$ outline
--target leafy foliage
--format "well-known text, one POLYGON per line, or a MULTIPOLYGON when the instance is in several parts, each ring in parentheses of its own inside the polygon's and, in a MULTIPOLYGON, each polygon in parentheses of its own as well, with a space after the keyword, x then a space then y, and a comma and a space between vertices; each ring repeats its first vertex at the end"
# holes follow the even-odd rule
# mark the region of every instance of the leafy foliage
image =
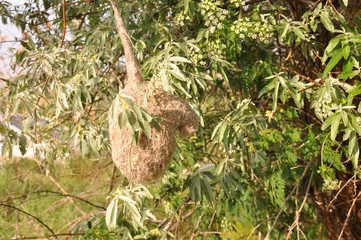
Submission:
MULTIPOLYGON (((249 234, 262 234, 272 239, 299 238, 300 234, 310 239, 321 238, 324 232, 317 221, 323 212, 317 212, 316 197, 328 191, 331 195, 350 179, 358 179, 360 150, 359 141, 361 134, 360 68, 361 18, 349 14, 356 1, 310 1, 305 5, 304 1, 221 1, 212 0, 152 1, 118 1, 145 78, 154 91, 160 88, 189 102, 199 115, 202 127, 195 136, 178 142, 178 148, 169 171, 158 183, 141 186, 124 179, 119 188, 111 193, 105 217, 88 219, 79 229, 88 238, 96 237, 105 239, 168 238, 181 238, 188 239, 207 235, 209 239, 230 238, 237 239, 249 234)), ((15 77, 5 79, 0 101, 0 132, 3 137, 2 156, 11 159, 17 147, 23 155, 31 148, 35 149, 35 159, 48 175, 56 174, 56 165, 65 163, 78 154, 85 160, 110 158, 110 150, 107 117, 118 119, 119 126, 129 128, 136 145, 141 131, 152 139, 151 127, 161 132, 159 124, 162 120, 140 108, 127 97, 118 94, 124 83, 124 64, 120 40, 115 31, 113 15, 108 1, 74 2, 62 7, 62 1, 34 0, 20 13, 19 7, 5 1, 0 4, 3 24, 13 23, 25 34, 20 41, 21 50, 14 51, 12 68, 20 71, 15 77), (112 104, 123 108, 118 117, 108 111, 112 104), (21 122, 20 131, 11 130, 11 125, 15 121, 21 122)), ((328 205, 331 199, 326 199, 322 206, 328 205)), ((324 225, 331 236, 330 226, 324 225)))

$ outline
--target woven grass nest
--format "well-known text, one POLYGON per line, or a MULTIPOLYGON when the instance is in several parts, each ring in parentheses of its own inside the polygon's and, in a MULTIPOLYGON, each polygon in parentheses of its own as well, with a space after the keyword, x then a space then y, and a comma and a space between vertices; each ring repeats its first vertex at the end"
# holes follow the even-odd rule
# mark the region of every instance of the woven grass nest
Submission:
POLYGON ((157 114, 161 119, 159 123, 161 127, 161 133, 151 128, 151 137, 149 140, 144 132, 140 132, 138 144, 134 145, 131 133, 126 126, 120 129, 117 116, 123 110, 121 106, 112 106, 110 113, 109 122, 110 141, 112 149, 112 157, 114 162, 124 176, 139 183, 151 182, 162 176, 169 165, 175 151, 176 145, 176 136, 178 132, 183 138, 197 131, 199 121, 198 116, 186 102, 176 96, 168 94, 158 89, 155 94, 149 94, 149 84, 142 79, 138 64, 134 54, 130 39, 114 0, 110 0, 113 9, 116 22, 116 26, 123 46, 127 79, 124 87, 119 94, 129 98, 140 107, 144 109, 150 114, 157 114))
MULTIPOLYGON (((110 140, 112 148, 112 157, 114 162, 124 176, 139 183, 150 182, 155 180, 164 174, 170 163, 176 148, 176 137, 177 131, 182 137, 186 137, 198 130, 198 116, 187 103, 178 97, 164 92, 160 92, 156 95, 145 98, 146 90, 139 90, 136 84, 129 84, 119 93, 130 97, 136 104, 144 109, 149 113, 158 115, 163 120, 159 123, 162 129, 159 133, 152 127, 152 136, 149 140, 141 131, 137 146, 133 144, 131 133, 127 127, 120 129, 117 118, 109 117, 109 124, 110 140), (151 102, 148 98, 154 98, 151 102)), ((115 116, 118 116, 121 110, 119 105, 115 110, 115 116)))

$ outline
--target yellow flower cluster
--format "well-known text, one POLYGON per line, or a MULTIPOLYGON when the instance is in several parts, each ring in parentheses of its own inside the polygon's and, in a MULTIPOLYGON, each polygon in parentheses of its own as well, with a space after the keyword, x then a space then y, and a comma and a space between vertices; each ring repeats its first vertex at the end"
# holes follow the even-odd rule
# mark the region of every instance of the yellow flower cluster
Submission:
POLYGON ((268 43, 272 35, 271 32, 272 27, 271 26, 267 21, 259 22, 253 21, 247 17, 242 18, 242 19, 235 21, 231 27, 231 31, 235 32, 242 39, 243 39, 247 36, 252 39, 257 40, 261 42, 268 43))
POLYGON ((331 191, 336 190, 340 188, 342 182, 336 179, 334 180, 328 177, 329 178, 324 179, 323 185, 322 188, 323 191, 331 191))
POLYGON ((210 41, 199 45, 199 48, 192 50, 190 54, 190 60, 195 64, 201 66, 205 66, 206 64, 205 59, 209 58, 213 60, 216 59, 222 59, 226 56, 223 55, 224 51, 223 51, 226 47, 226 45, 222 43, 220 39, 210 41))
POLYGON ((340 106, 333 102, 332 96, 328 93, 326 92, 323 97, 316 102, 314 104, 314 108, 316 116, 322 121, 326 119, 333 114, 336 109, 340 106))
POLYGON ((273 112, 269 110, 268 109, 265 113, 266 118, 267 116, 268 122, 272 122, 271 121, 274 117, 274 112, 273 112))
POLYGON ((208 26, 210 30, 210 33, 214 33, 217 29, 223 29, 224 25, 222 21, 226 19, 226 18, 229 13, 229 11, 220 7, 221 5, 221 1, 203 0, 202 0, 200 4, 201 13, 205 20, 205 26, 208 26))
POLYGON ((231 0, 230 2, 235 4, 236 7, 244 6, 245 5, 245 1, 241 0, 231 0))
POLYGON ((221 225, 220 223, 221 228, 225 231, 230 231, 232 228, 232 223, 225 217, 224 216, 222 220, 221 221, 221 225))
POLYGON ((75 84, 76 83, 80 83, 81 82, 81 78, 84 76, 81 72, 80 74, 76 74, 72 79, 71 82, 75 84))
POLYGON ((160 89, 162 89, 162 83, 161 85, 162 77, 162 71, 160 71, 152 77, 148 85, 148 90, 150 95, 154 95, 158 94, 160 89))
POLYGON ((180 12, 177 16, 176 15, 175 22, 176 24, 182 26, 184 26, 185 22, 184 24, 185 20, 190 20, 190 16, 188 15, 187 14, 185 11, 180 12))
POLYGON ((152 236, 159 236, 160 234, 159 230, 157 229, 159 228, 155 228, 150 231, 150 232, 152 236))
POLYGON ((130 108, 129 107, 129 106, 124 99, 120 99, 120 111, 122 112, 130 108))

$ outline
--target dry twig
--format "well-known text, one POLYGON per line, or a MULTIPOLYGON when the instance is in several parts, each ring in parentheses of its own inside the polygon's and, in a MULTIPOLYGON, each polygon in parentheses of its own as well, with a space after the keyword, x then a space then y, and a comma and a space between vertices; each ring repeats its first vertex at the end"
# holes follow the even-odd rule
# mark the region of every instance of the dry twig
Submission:
MULTIPOLYGON (((300 228, 299 227, 299 216, 303 208, 308 196, 312 180, 313 176, 313 172, 312 172, 308 183, 305 196, 303 201, 300 207, 300 208, 297 209, 295 215, 295 219, 293 223, 289 229, 289 231, 287 235, 286 239, 289 239, 290 238, 292 234, 292 231, 296 225, 297 227, 297 239, 299 239, 299 232, 301 232, 304 236, 304 234, 300 228)), ((297 200, 298 202, 297 198, 295 199, 296 205, 298 205, 297 200)))
POLYGON ((361 193, 361 190, 355 198, 354 198, 349 210, 347 214, 347 217, 344 223, 340 234, 339 235, 338 240, 340 240, 341 239, 345 228, 351 214, 351 212, 355 204, 357 199, 360 197, 361 193))
POLYGON ((309 161, 311 162, 308 162, 301 176, 298 180, 296 184, 289 195, 288 195, 284 201, 284 202, 280 210, 277 215, 275 220, 271 228, 268 232, 265 238, 265 240, 268 240, 270 237, 270 235, 275 227, 277 223, 278 219, 283 211, 284 208, 286 204, 295 191, 299 185, 301 181, 305 176, 307 172, 309 167, 313 161, 309 161))
POLYGON ((200 223, 202 219, 205 214, 204 211, 200 216, 198 220, 195 228, 193 232, 190 240, 191 240, 195 239, 193 238, 197 236, 196 233, 199 227, 200 223))
POLYGON ((14 206, 1 203, 0 202, 0 206, 2 206, 14 209, 27 215, 35 219, 36 220, 45 227, 54 235, 55 235, 55 233, 50 227, 37 217, 29 213, 14 206))

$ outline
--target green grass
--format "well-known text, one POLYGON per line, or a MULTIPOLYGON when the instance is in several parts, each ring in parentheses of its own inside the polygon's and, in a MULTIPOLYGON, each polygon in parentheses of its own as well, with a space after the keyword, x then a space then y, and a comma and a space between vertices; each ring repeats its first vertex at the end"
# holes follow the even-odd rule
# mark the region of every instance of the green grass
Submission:
MULTIPOLYGON (((56 234, 61 233, 69 233, 73 232, 75 228, 87 223, 88 219, 95 215, 100 216, 104 216, 104 209, 91 205, 92 204, 105 208, 108 194, 111 185, 113 169, 113 164, 110 164, 110 159, 99 161, 93 161, 79 158, 75 158, 74 160, 65 164, 56 164, 48 166, 48 170, 39 167, 37 163, 33 160, 25 159, 18 159, 12 160, 6 159, 0 160, 0 205, 0 239, 6 239, 26 237, 43 236, 52 234, 45 224, 56 234), (64 195, 63 189, 69 195, 76 196, 70 198, 64 195), (12 206, 7 207, 3 205, 12 206), (74 202, 70 201, 71 198, 74 202), (44 224, 40 223, 41 220, 44 224)), ((119 182, 119 171, 116 171, 115 182, 119 182)))

